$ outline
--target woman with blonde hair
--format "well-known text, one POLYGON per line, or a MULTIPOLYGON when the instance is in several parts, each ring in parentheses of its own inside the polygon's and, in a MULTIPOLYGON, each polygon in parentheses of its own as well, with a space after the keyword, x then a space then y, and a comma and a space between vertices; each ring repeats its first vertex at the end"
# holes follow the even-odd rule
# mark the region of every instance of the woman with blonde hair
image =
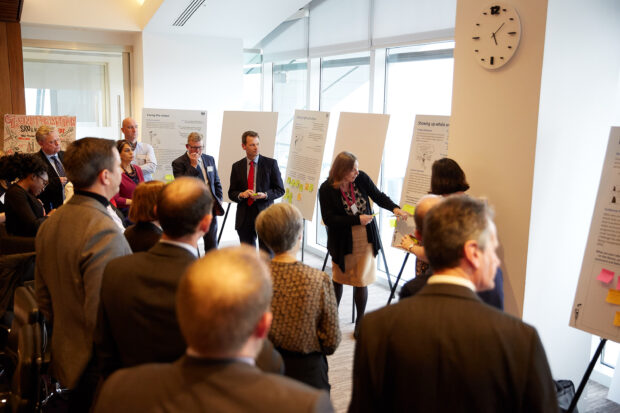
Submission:
POLYGON ((385 194, 378 189, 367 174, 360 170, 357 158, 354 154, 345 151, 338 154, 332 164, 328 178, 319 188, 319 198, 322 217, 327 229, 328 240, 327 249, 332 258, 333 284, 338 304, 341 298, 344 284, 353 286, 355 304, 358 313, 355 330, 356 337, 360 321, 364 314, 368 295, 367 286, 376 280, 376 256, 380 247, 380 235, 374 217, 370 202, 371 198, 378 206, 393 212, 398 218, 405 219, 408 215, 385 194))
POLYGON ((140 183, 135 189, 133 195, 133 201, 130 207, 128 217, 134 224, 130 226, 125 230, 124 234, 133 252, 146 251, 156 244, 159 240, 163 232, 159 224, 156 212, 156 207, 159 194, 164 187, 164 183, 160 181, 151 181, 140 183))

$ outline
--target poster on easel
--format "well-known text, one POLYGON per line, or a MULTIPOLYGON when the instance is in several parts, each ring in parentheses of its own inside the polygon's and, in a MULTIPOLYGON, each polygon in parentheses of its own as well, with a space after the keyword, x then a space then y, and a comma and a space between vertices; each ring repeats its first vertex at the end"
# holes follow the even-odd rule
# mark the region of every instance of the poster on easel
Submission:
POLYGON ((222 129, 218 162, 217 166, 223 190, 225 202, 231 202, 228 198, 228 190, 230 186, 230 177, 233 164, 247 155, 241 146, 241 139, 244 132, 250 130, 257 132, 259 136, 260 146, 260 150, 259 154, 265 156, 274 158, 278 113, 276 112, 236 111, 225 111, 223 117, 222 129))
POLYGON ((154 180, 168 181, 172 180, 172 161, 184 154, 186 150, 187 136, 192 132, 199 132, 206 140, 207 112, 200 110, 185 110, 144 108, 142 114, 142 142, 152 145, 157 161, 157 168, 153 176, 154 180))
MULTIPOLYGON (((432 165, 436 160, 447 157, 448 151, 450 116, 417 115, 415 119, 414 128, 408 163, 401 193, 400 207, 412 215, 419 200, 430 191, 431 171, 432 165)), ((404 221, 398 220, 393 221, 395 226, 391 246, 399 247, 404 236, 414 236, 415 226, 413 215, 404 221)))
POLYGON ((6 114, 4 117, 4 128, 3 151, 7 154, 11 154, 16 152, 29 153, 37 152, 40 148, 36 141, 36 132, 39 127, 44 126, 56 126, 61 143, 61 150, 66 150, 67 146, 76 139, 76 116, 52 116, 24 115, 6 114))
POLYGON ((326 112, 297 110, 295 112, 286 173, 284 178, 285 194, 281 201, 297 206, 305 220, 312 221, 318 189, 322 162, 325 147, 330 114, 326 112))
POLYGON ((594 209, 579 279, 570 317, 570 326, 616 342, 620 342, 620 127, 612 127, 609 138, 594 209))

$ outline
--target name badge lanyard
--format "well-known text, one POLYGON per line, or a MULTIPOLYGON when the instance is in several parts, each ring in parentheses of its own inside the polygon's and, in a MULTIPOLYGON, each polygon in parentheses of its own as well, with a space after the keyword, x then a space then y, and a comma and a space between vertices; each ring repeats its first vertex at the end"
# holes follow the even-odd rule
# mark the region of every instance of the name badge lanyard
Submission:
POLYGON ((354 214, 357 214, 358 211, 356 203, 356 199, 355 194, 353 188, 353 184, 351 181, 350 186, 350 192, 352 201, 349 201, 349 197, 347 197, 344 191, 340 188, 341 193, 346 203, 354 214))

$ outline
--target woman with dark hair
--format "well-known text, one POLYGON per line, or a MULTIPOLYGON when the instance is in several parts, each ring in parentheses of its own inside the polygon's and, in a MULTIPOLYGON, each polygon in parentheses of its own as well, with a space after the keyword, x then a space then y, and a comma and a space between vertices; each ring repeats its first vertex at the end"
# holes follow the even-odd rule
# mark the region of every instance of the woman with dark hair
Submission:
POLYGON ((133 194, 133 199, 130 207, 128 216, 129 220, 135 223, 125 230, 124 234, 133 252, 147 251, 159 241, 163 232, 157 219, 156 210, 157 201, 159 194, 164 187, 164 183, 160 181, 151 181, 138 184, 133 194))
POLYGON ((342 152, 337 155, 332 164, 328 178, 319 188, 319 198, 322 216, 327 229, 328 239, 327 248, 332 258, 332 274, 334 288, 338 304, 342 296, 343 284, 354 286, 354 299, 358 314, 355 330, 357 334, 360 321, 364 314, 367 300, 367 286, 376 280, 376 256, 380 248, 379 233, 370 204, 370 199, 383 208, 393 212, 397 217, 406 219, 408 214, 400 209, 389 197, 378 189, 367 174, 360 170, 356 156, 349 152, 342 152))
POLYGON ((0 173, 0 178, 8 182, 17 181, 8 188, 5 194, 4 199, 7 232, 12 235, 31 237, 35 236, 40 225, 46 217, 42 202, 35 197, 44 190, 48 183, 47 166, 37 155, 17 153, 7 157, 0 173))
POLYGON ((469 185, 466 180, 465 174, 457 162, 449 158, 441 158, 433 163, 432 167, 431 184, 431 188, 430 193, 437 195, 447 195, 464 192, 469 189, 469 185))
POLYGON ((133 151, 130 144, 126 140, 122 139, 123 140, 118 140, 116 146, 120 156, 121 162, 121 167, 123 170, 119 191, 113 198, 114 202, 120 211, 126 216, 127 216, 132 201, 134 190, 139 183, 144 182, 144 178, 143 173, 140 167, 131 163, 133 161, 134 157, 133 151))
POLYGON ((296 257, 302 240, 303 220, 301 212, 294 206, 284 203, 277 203, 260 212, 256 220, 256 230, 259 236, 271 249, 275 255, 270 264, 273 283, 273 296, 271 304, 273 319, 269 334, 269 338, 281 355, 285 366, 285 375, 317 388, 329 390, 327 355, 333 354, 341 339, 336 301, 330 277, 323 272, 299 262, 296 257))

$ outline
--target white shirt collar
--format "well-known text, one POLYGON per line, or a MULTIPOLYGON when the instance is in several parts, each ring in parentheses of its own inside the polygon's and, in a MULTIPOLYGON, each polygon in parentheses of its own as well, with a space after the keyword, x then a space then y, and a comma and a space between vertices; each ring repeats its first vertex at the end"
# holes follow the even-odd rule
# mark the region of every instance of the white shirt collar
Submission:
POLYGON ((462 277, 450 275, 443 275, 440 274, 436 275, 432 275, 428 280, 428 284, 449 284, 462 286, 468 288, 474 292, 476 291, 475 286, 471 281, 462 277))
POLYGON ((176 246, 180 247, 185 249, 191 253, 196 257, 198 257, 198 255, 197 248, 189 244, 182 242, 167 240, 160 239, 160 241, 159 242, 176 246))

